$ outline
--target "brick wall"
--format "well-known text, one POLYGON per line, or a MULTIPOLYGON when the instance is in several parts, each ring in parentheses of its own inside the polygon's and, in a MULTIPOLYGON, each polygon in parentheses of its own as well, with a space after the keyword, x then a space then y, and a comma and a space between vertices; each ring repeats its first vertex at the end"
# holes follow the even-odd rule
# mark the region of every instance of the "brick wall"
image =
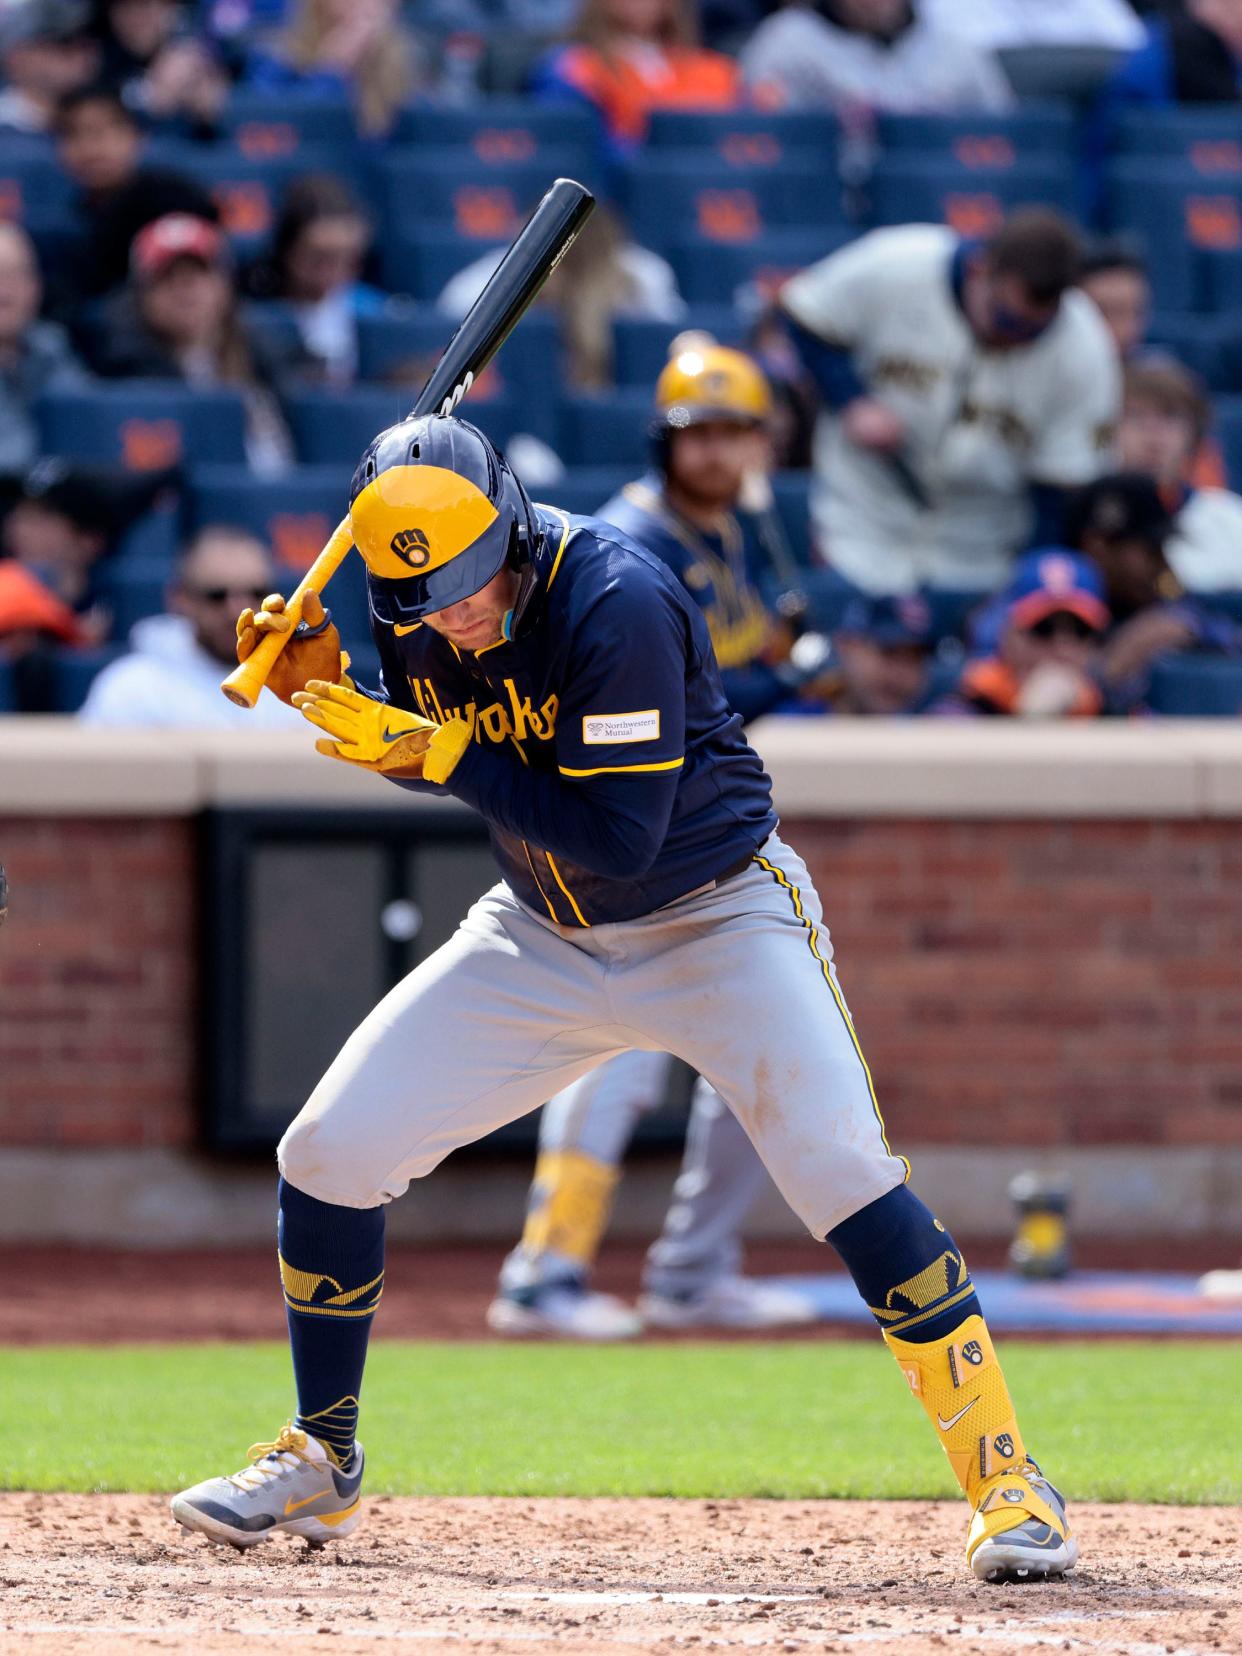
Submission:
POLYGON ((192 1141, 194 907, 192 822, 185 820, 0 819, 0 853, 11 883, 9 920, 0 932, 0 1142, 10 1145, 179 1146, 192 1141))
MULTIPOLYGON (((839 968, 895 1143, 1242 1145, 1242 847, 1235 822, 789 823, 784 831, 810 863, 836 945, 839 968)), ((0 819, 0 853, 13 883, 11 917, 0 937, 0 1142, 12 1145, 183 1145, 193 1140, 193 826, 186 820, 0 819)))

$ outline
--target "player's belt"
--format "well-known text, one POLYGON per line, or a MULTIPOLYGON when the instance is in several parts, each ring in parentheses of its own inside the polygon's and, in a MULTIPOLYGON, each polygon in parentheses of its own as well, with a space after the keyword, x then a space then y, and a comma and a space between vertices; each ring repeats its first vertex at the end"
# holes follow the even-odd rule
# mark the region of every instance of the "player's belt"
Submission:
POLYGON ((711 880, 660 906, 654 912, 658 912, 693 898, 709 893, 727 881, 743 873, 751 866, 756 851, 752 850, 746 853, 711 880))

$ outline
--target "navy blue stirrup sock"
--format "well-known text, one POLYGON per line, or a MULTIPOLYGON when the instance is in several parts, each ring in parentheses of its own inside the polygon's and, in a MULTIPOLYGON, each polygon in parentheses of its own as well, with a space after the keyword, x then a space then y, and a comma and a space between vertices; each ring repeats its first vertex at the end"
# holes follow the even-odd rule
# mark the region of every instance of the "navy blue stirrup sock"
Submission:
POLYGON ((352 1465, 362 1379, 371 1323, 382 1292, 384 1275, 384 1208, 356 1209, 325 1203, 300 1191, 282 1178, 279 1183, 279 1256, 298 1401, 295 1425, 320 1440, 343 1471, 352 1465))
POLYGON ((947 1337, 971 1315, 983 1316, 962 1254, 946 1228, 904 1183, 866 1206, 830 1231, 826 1238, 847 1265, 861 1296, 882 1329, 912 1343, 929 1343, 947 1337))

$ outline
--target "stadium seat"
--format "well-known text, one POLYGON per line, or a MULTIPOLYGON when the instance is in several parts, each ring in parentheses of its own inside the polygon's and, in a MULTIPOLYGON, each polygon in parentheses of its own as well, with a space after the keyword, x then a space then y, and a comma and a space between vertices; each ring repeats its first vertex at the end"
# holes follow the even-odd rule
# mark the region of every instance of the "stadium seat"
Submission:
MULTIPOLYGON (((313 391, 301 392, 286 398, 286 412, 299 457, 307 465, 338 465, 343 491, 362 452, 379 431, 407 416, 411 399, 406 389, 365 386, 342 392, 313 391)), ((515 399, 507 395, 486 399, 470 396, 459 408, 459 414, 477 424, 494 441, 502 446, 519 426, 515 399)))
POLYGON ((166 595, 173 567, 166 559, 122 557, 106 561, 101 567, 97 583, 98 598, 112 615, 112 635, 119 640, 126 639, 135 622, 146 617, 164 613, 166 595))
POLYGON ((879 122, 879 141, 885 154, 915 157, 943 156, 951 158, 967 169, 1001 170, 1019 165, 1031 156, 1071 156, 1075 141, 1075 123, 1070 109, 1058 103, 1037 103, 1006 113, 967 115, 922 114, 882 116, 879 122))
POLYGON ((1235 657, 1187 653, 1166 657, 1154 663, 1147 702, 1152 711, 1166 716, 1183 717, 1237 717, 1242 715, 1242 660, 1235 657))
POLYGON ((669 345, 676 336, 688 330, 704 330, 723 344, 741 346, 746 328, 743 319, 732 306, 696 307, 686 318, 675 322, 628 319, 618 319, 613 326, 614 353, 613 376, 617 386, 645 386, 650 390, 668 359, 669 345))
MULTIPOLYGON (((848 605, 857 592, 854 586, 834 570, 822 567, 801 569, 797 587, 807 600, 806 625, 817 632, 832 633, 837 629, 848 605)), ((777 605, 783 593, 788 590, 788 582, 780 572, 773 570, 760 581, 761 589, 770 605, 777 605)))
POLYGON ((1234 490, 1242 490, 1242 395, 1225 395, 1216 397, 1213 412, 1213 423, 1221 448, 1230 485, 1234 490))
POLYGON ((651 394, 649 388, 626 388, 612 392, 570 395, 562 400, 559 452, 567 466, 644 468, 648 458, 648 427, 650 418, 651 394))
POLYGON ((252 246, 261 245, 272 232, 285 191, 292 180, 309 172, 333 173, 355 187, 360 187, 357 171, 342 152, 327 145, 303 146, 293 153, 265 156, 249 156, 228 144, 197 145, 163 142, 152 146, 153 158, 194 178, 209 193, 218 209, 222 226, 234 242, 252 246))
MULTIPOLYGON (((449 108, 432 104, 412 106, 402 113, 394 136, 397 144, 419 145, 420 150, 450 148, 462 149, 484 164, 533 163, 569 150, 578 150, 583 163, 594 153, 598 140, 598 124, 593 112, 583 106, 498 97, 481 100, 474 108, 449 108)), ((556 175, 544 170, 548 182, 556 175)))
POLYGON ((1203 310, 1210 301, 1208 263, 1203 256, 1242 251, 1242 197, 1233 181, 1205 179, 1184 162, 1134 157, 1113 161, 1106 170, 1104 210, 1108 226, 1141 238, 1148 258, 1157 307, 1167 310, 1203 310))
POLYGON ((1236 341, 1242 330, 1242 324, 1227 317, 1181 313, 1158 313, 1153 316, 1148 332, 1147 344, 1159 350, 1168 352, 1199 376, 1213 391, 1228 391, 1236 382, 1236 341))
POLYGON ((94 679, 103 668, 127 652, 125 643, 115 643, 87 650, 60 649, 55 652, 51 670, 51 691, 55 712, 62 714, 73 714, 79 711, 94 679))
POLYGON ((377 165, 378 200, 387 222, 397 225, 414 221, 454 229, 462 239, 476 245, 507 244, 556 176, 581 171, 582 158, 578 151, 562 148, 536 160, 484 162, 465 151, 441 148, 398 151, 387 156, 377 165))
POLYGON ((258 161, 289 157, 328 144, 338 153, 356 143, 359 137, 356 114, 347 98, 300 93, 290 88, 274 92, 240 87, 232 92, 219 120, 223 133, 242 155, 258 161))
MULTIPOLYGON (((397 235, 384 241, 379 251, 383 284, 393 293, 406 296, 420 302, 433 303, 450 280, 486 251, 479 243, 464 239, 453 227, 419 226, 408 236, 397 235)), ((503 236, 494 240, 493 245, 501 248, 505 244, 503 236)))
POLYGON ((1204 309, 1222 316, 1237 317, 1242 310, 1242 247, 1235 248, 1198 249, 1197 257, 1201 297, 1204 309))
POLYGON ((151 470, 173 465, 191 457, 196 461, 226 463, 245 461, 245 414, 241 396, 234 391, 193 388, 165 381, 131 380, 120 382, 101 382, 81 391, 44 396, 36 406, 44 451, 84 460, 120 463, 132 470, 151 470))
POLYGON ((775 507, 789 550, 800 565, 811 566, 811 534, 809 501, 811 478, 809 472, 786 471, 775 474, 771 479, 775 507))
POLYGON ((1175 106, 1166 108, 1136 107, 1119 112, 1111 129, 1111 148, 1113 155, 1184 160, 1201 176, 1242 173, 1242 129, 1236 104, 1175 106))
POLYGON ((1055 155, 1024 156, 1005 166, 968 166, 951 157, 916 157, 903 154, 881 160, 870 183, 872 219, 876 225, 943 222, 966 236, 986 236, 994 232, 1008 212, 1018 207, 1037 203, 1073 213, 1076 202, 1075 172, 1071 161, 1055 155))
POLYGON ((691 304, 737 304, 741 297, 753 311, 792 274, 852 241, 855 232, 843 227, 835 229, 792 229, 772 231, 758 242, 728 245, 697 237, 681 239, 664 250, 676 273, 682 296, 691 304))
POLYGON ((647 152, 627 164, 618 183, 626 222, 635 241, 660 251, 696 235, 714 244, 756 243, 770 231, 793 227, 843 227, 845 217, 836 172, 817 159, 787 161, 748 168, 744 173, 702 153, 647 152))
POLYGON ((769 166, 788 159, 817 159, 821 166, 834 153, 839 131, 832 115, 808 111, 766 111, 749 109, 729 112, 657 111, 652 114, 648 138, 649 151, 707 151, 731 168, 743 170, 758 166, 769 166))
POLYGON ((927 601, 930 611, 934 636, 937 640, 952 639, 967 640, 970 635, 968 625, 970 618, 985 600, 978 590, 946 589, 926 589, 923 595, 927 601))
POLYGON ((586 466, 572 468, 558 481, 534 492, 537 498, 571 513, 592 516, 629 482, 640 474, 645 465, 631 466, 586 466))
POLYGON ((15 713, 17 709, 16 687, 14 681, 13 668, 6 662, 0 662, 0 715, 15 713))

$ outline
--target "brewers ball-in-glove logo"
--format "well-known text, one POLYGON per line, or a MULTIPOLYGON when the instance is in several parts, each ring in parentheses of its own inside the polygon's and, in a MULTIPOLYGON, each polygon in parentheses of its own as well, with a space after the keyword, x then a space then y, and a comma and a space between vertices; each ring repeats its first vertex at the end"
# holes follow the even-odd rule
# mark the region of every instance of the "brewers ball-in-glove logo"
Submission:
POLYGON ((390 545, 392 552, 412 569, 422 569, 429 563, 431 556, 430 544, 427 536, 421 529, 413 528, 399 531, 392 539, 390 545))

